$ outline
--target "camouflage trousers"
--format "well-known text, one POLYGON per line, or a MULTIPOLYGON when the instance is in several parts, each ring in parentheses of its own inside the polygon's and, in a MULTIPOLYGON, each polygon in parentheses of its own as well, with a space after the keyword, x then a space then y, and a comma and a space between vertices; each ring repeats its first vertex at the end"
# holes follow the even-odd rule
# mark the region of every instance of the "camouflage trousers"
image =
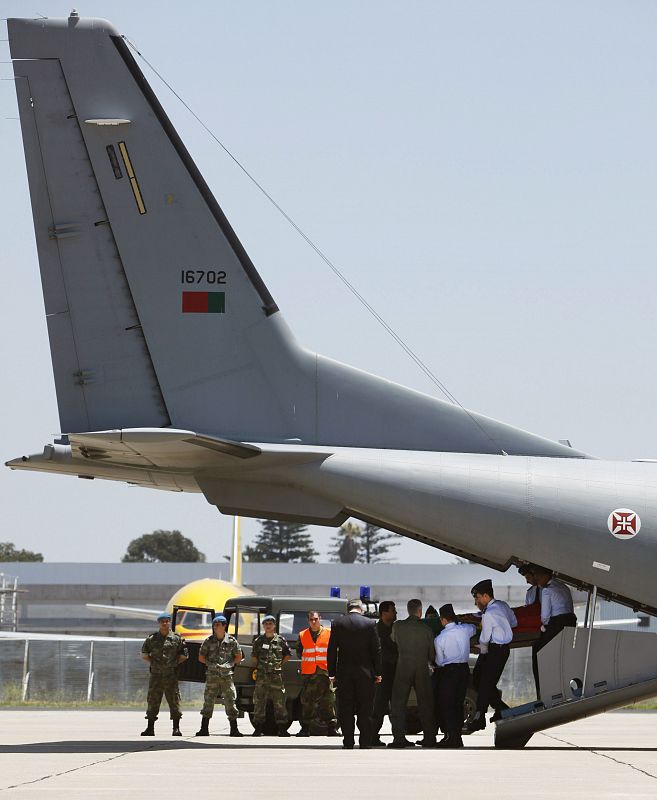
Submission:
POLYGON ((332 692, 328 675, 318 671, 311 675, 302 676, 303 684, 300 699, 302 707, 302 713, 301 720, 304 725, 310 724, 316 717, 323 723, 334 728, 337 724, 334 692, 332 692))
POLYGON ((265 673, 258 669, 256 684, 254 694, 254 724, 261 725, 265 722, 267 703, 271 699, 277 725, 289 724, 286 703, 286 695, 281 672, 265 673))
POLYGON ((147 707, 146 718, 150 720, 157 719, 163 695, 166 697, 170 712, 170 716, 172 720, 178 720, 182 715, 180 708, 180 697, 177 674, 166 674, 150 673, 147 700, 147 707))
POLYGON ((236 704, 237 695, 233 679, 231 675, 223 675, 208 672, 206 679, 204 702, 201 715, 206 718, 211 718, 213 715, 214 707, 218 694, 222 695, 223 701, 227 716, 229 720, 236 720, 238 717, 238 710, 236 704))

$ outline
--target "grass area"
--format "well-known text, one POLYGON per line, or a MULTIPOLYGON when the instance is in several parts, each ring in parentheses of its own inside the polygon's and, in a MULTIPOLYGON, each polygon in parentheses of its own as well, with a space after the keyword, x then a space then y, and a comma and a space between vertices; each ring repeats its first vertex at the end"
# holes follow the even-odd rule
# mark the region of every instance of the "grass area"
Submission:
POLYGON ((620 710, 657 710, 657 697, 655 698, 650 698, 646 700, 630 704, 622 709, 620 710))
POLYGON ((73 709, 77 708, 84 709, 142 709, 145 705, 145 692, 143 697, 137 697, 127 700, 109 696, 94 698, 91 702, 87 702, 86 697, 73 697, 69 694, 60 693, 48 694, 33 694, 26 700, 22 701, 22 688, 20 684, 14 683, 10 683, 0 686, 0 707, 11 708, 52 708, 73 709))
MULTIPOLYGON (((22 686, 18 683, 7 683, 0 686, 0 707, 5 708, 86 709, 137 710, 144 709, 146 700, 146 692, 141 696, 136 696, 128 700, 109 696, 97 697, 88 703, 85 697, 73 697, 69 694, 60 693, 50 694, 43 693, 33 694, 26 701, 22 701, 22 686)), ((622 710, 653 711, 657 710, 657 697, 626 705, 622 710)), ((183 699, 183 705, 198 703, 197 699, 183 699)), ((517 700, 512 705, 521 705, 523 701, 517 700)), ((534 698, 530 698, 525 702, 530 702, 534 698)))

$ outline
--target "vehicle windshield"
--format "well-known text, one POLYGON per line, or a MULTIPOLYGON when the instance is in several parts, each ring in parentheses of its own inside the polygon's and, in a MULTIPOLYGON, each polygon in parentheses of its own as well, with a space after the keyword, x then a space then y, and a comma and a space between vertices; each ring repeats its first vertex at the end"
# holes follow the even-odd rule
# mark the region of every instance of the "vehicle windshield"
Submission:
POLYGON ((238 643, 243 644, 251 644, 254 637, 260 633, 261 627, 261 615, 264 616, 265 612, 259 609, 244 607, 239 607, 230 613, 228 632, 237 638, 238 643))
MULTIPOLYGON (((279 633, 287 639, 295 639, 301 631, 308 627, 308 623, 307 612, 303 610, 296 610, 294 611, 281 611, 279 617, 279 622, 278 629, 279 633)), ((326 628, 330 628, 333 620, 340 616, 344 613, 340 611, 329 612, 320 611, 321 624, 326 628)))
POLYGON ((176 626, 184 628, 187 630, 208 630, 212 628, 211 612, 187 611, 181 612, 180 610, 177 615, 176 626))
MULTIPOLYGON (((228 630, 231 635, 235 636, 240 644, 251 644, 255 636, 262 633, 261 620, 268 612, 262 609, 245 607, 241 606, 230 612, 229 626, 228 630)), ((295 640, 300 632, 308 627, 307 610, 297 610, 291 611, 283 610, 278 615, 277 631, 288 640, 295 640)), ((343 611, 320 611, 321 624, 326 628, 330 628, 333 620, 342 615, 343 611)))

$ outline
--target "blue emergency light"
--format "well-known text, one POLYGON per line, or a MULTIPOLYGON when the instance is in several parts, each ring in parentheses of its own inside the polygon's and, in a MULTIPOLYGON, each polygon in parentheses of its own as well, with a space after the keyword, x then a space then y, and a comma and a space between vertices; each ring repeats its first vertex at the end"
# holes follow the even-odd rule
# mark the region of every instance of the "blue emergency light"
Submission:
POLYGON ((340 598, 341 594, 341 590, 339 586, 335 586, 330 588, 330 597, 333 598, 340 598))
POLYGON ((360 597, 361 601, 368 602, 370 601, 371 590, 369 586, 360 586, 360 597))

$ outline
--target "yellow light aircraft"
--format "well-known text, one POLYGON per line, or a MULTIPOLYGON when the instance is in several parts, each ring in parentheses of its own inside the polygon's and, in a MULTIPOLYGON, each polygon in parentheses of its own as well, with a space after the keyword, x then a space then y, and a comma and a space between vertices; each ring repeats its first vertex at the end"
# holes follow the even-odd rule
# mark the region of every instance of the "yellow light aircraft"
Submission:
MULTIPOLYGON (((229 581, 211 578, 204 578, 193 581, 183 586, 175 592, 164 608, 172 614, 174 606, 197 608, 213 608, 217 614, 223 611, 226 601, 232 597, 253 594, 253 591, 242 585, 242 562, 240 517, 234 516, 231 556, 231 572, 229 581)), ((209 613, 191 610, 183 610, 176 617, 176 631, 189 640, 203 640, 211 633, 212 623, 209 613)), ((163 609, 149 609, 100 604, 86 604, 91 610, 133 618, 154 620, 163 609)))

